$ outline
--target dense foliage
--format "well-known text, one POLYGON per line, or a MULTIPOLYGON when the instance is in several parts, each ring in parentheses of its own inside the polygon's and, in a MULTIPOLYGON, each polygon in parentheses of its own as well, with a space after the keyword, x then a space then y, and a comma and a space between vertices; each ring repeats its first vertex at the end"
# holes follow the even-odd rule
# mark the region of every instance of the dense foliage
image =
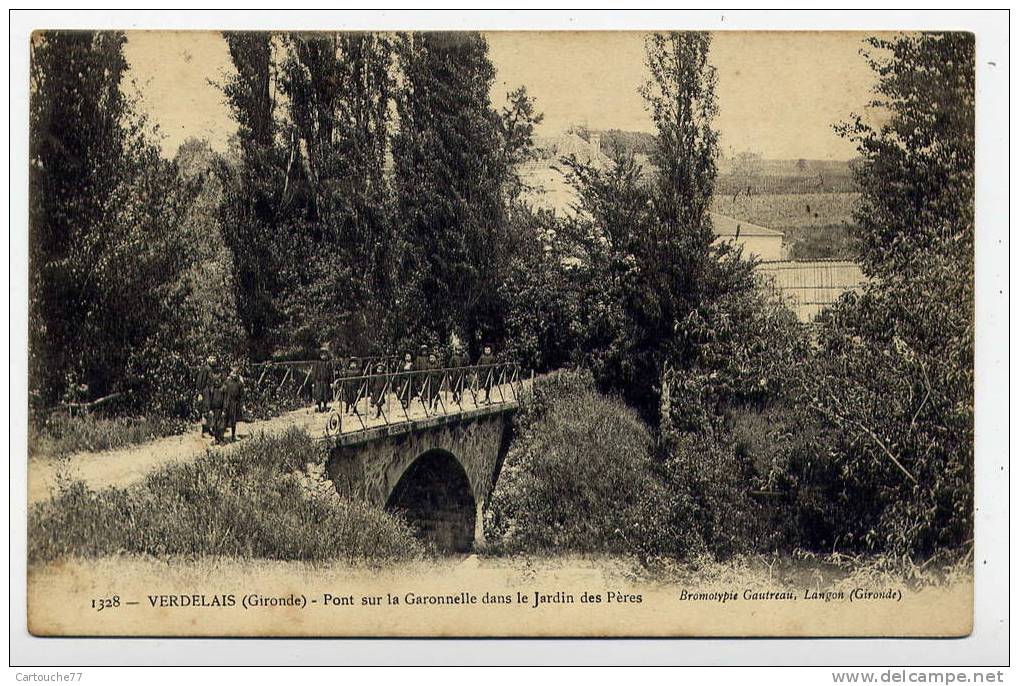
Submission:
POLYGON ((821 331, 820 350, 804 378, 804 401, 837 430, 831 453, 846 482, 872 494, 871 514, 850 533, 864 545, 898 552, 927 554, 942 546, 962 544, 973 535, 974 176, 975 51, 973 35, 925 33, 869 42, 876 53, 869 60, 880 79, 874 106, 888 114, 886 123, 876 130, 859 117, 839 130, 856 142, 863 157, 856 177, 863 194, 858 216, 861 258, 871 281, 858 297, 848 297, 826 318, 821 331))
POLYGON ((860 228, 858 251, 869 280, 860 293, 849 293, 819 320, 812 346, 785 359, 786 381, 753 403, 728 411, 738 452, 754 465, 763 487, 777 494, 768 505, 783 544, 809 548, 874 551, 922 557, 971 542, 973 521, 973 390, 974 288, 973 251, 974 51, 972 36, 961 34, 919 34, 869 42, 875 54, 869 60, 880 78, 873 107, 885 123, 875 130, 861 116, 837 129, 857 143, 862 158, 853 166, 862 193, 855 221, 860 228))
POLYGON ((36 35, 32 41, 30 159, 30 369, 32 396, 41 407, 65 400, 97 397, 120 391, 131 391, 134 405, 169 413, 182 411, 192 351, 180 343, 190 325, 193 306, 184 274, 192 267, 195 247, 185 227, 186 216, 199 188, 181 177, 175 164, 160 157, 152 132, 121 88, 126 65, 123 54, 124 34, 116 32, 57 32, 36 35))
POLYGON ((506 304, 501 292, 516 243, 511 237, 511 204, 522 188, 514 166, 527 157, 538 113, 522 87, 509 94, 506 106, 497 112, 488 99, 494 75, 484 39, 479 34, 226 34, 236 72, 222 87, 239 123, 237 159, 222 164, 227 191, 223 206, 225 238, 235 256, 233 273, 239 311, 253 357, 307 354, 323 344, 348 352, 390 351, 422 342, 446 346, 454 334, 477 354, 482 339, 502 338, 506 304))
POLYGON ((623 402, 598 394, 588 373, 557 372, 536 381, 533 399, 515 420, 516 436, 486 511, 486 537, 495 550, 506 552, 611 552, 638 553, 648 547, 648 538, 658 538, 658 515, 667 499, 652 467, 653 434, 648 426, 623 402))

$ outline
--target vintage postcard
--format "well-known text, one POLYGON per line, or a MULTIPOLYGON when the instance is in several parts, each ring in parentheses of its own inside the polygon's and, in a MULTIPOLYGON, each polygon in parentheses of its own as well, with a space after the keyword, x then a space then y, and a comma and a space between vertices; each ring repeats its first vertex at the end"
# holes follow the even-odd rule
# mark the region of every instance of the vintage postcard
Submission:
POLYGON ((339 32, 50 30, 43 26, 30 37, 27 616, 34 636, 289 637, 961 637, 973 627, 974 443, 975 38, 968 32, 724 31, 339 32))

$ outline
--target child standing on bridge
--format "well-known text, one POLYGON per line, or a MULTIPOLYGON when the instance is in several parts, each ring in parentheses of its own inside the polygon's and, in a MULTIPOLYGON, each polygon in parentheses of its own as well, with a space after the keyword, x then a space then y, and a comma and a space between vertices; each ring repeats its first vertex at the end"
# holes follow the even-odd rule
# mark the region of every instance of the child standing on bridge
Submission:
POLYGON ((355 415, 359 414, 357 404, 360 398, 362 379, 360 378, 362 370, 357 357, 351 357, 347 367, 343 375, 342 394, 343 412, 347 413, 352 411, 355 415))
POLYGON ((383 413, 382 407, 385 402, 388 386, 388 380, 384 363, 378 362, 375 366, 374 372, 371 378, 371 391, 370 395, 372 403, 376 409, 375 419, 381 417, 383 413))
POLYGON ((467 357, 464 353, 461 345, 458 342, 454 347, 453 353, 450 358, 449 365, 452 370, 450 373, 450 389, 453 401, 459 405, 461 404, 465 380, 465 368, 469 366, 469 361, 467 357))
POLYGON ((333 379, 333 367, 328 350, 324 346, 320 351, 320 359, 312 365, 311 373, 312 391, 313 400, 316 404, 316 412, 326 412, 329 408, 328 404, 331 399, 331 387, 333 379))
POLYGON ((422 400, 428 410, 434 413, 439 396, 443 377, 442 371, 436 371, 442 368, 435 353, 431 353, 428 357, 427 365, 428 373, 424 376, 425 380, 423 389, 422 400))

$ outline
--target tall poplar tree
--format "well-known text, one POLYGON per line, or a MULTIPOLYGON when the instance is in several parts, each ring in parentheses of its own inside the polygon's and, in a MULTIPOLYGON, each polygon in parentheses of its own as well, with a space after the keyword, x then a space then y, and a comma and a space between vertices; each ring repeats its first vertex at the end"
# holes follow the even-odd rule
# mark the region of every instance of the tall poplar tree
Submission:
POLYGON ((385 171, 392 106, 392 38, 383 34, 343 33, 335 34, 291 34, 286 37, 287 54, 283 61, 282 88, 289 102, 286 141, 297 177, 290 179, 301 202, 294 209, 310 240, 307 270, 293 292, 291 316, 343 347, 384 347, 387 336, 398 245, 393 239, 392 193, 385 171))
POLYGON ((622 155, 606 170, 578 160, 568 160, 581 200, 582 218, 573 229, 595 275, 590 278, 603 293, 590 299, 606 303, 594 312, 590 330, 593 362, 603 385, 620 391, 651 420, 658 418, 662 378, 667 369, 686 370, 697 364, 699 337, 693 329, 698 315, 720 287, 716 273, 718 262, 710 249, 713 239, 708 208, 716 174, 717 134, 712 127, 716 109, 714 68, 708 63, 709 35, 685 32, 649 35, 645 45, 649 78, 640 89, 656 128, 652 179, 638 168, 631 155, 622 155))
POLYGON ((278 298, 292 269, 292 247, 279 229, 285 217, 286 161, 276 141, 277 124, 275 120, 276 102, 272 60, 273 36, 269 33, 245 32, 225 32, 224 37, 236 72, 224 86, 224 94, 238 124, 236 160, 234 166, 221 168, 224 184, 222 228, 224 241, 233 254, 233 279, 238 315, 247 335, 250 353, 257 358, 268 356, 274 345, 273 334, 281 319, 278 298))
POLYGON ((30 330, 32 386, 47 401, 54 401, 64 389, 66 375, 78 382, 97 382, 98 378, 75 341, 87 321, 102 315, 102 295, 92 277, 104 245, 112 238, 113 203, 121 178, 119 171, 124 153, 125 136, 121 126, 127 106, 119 88, 127 65, 123 55, 123 33, 50 32, 32 37, 30 124, 30 290, 32 321, 30 330))
POLYGON ((454 332, 475 349, 492 328, 492 313, 498 310, 498 287, 506 273, 511 242, 507 229, 506 195, 511 168, 502 140, 499 115, 491 106, 489 94, 495 74, 484 38, 476 33, 418 33, 401 37, 397 50, 401 78, 396 100, 400 126, 393 143, 399 221, 409 250, 403 269, 413 285, 405 307, 410 327, 444 344, 454 332))

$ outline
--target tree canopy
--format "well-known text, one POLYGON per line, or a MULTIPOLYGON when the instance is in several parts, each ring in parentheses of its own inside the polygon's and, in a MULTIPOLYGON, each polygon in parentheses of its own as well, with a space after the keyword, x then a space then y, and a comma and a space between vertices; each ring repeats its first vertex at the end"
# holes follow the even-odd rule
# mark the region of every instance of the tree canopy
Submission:
POLYGON ((33 315, 30 330, 30 366, 33 391, 43 404, 85 395, 92 397, 125 390, 136 391, 135 403, 151 402, 152 383, 145 379, 147 359, 184 325, 180 316, 189 292, 179 277, 190 267, 192 252, 181 224, 198 188, 182 182, 173 163, 161 158, 151 128, 124 94, 122 84, 127 65, 123 54, 124 36, 121 32, 54 31, 32 36, 30 118, 30 305, 33 315))

